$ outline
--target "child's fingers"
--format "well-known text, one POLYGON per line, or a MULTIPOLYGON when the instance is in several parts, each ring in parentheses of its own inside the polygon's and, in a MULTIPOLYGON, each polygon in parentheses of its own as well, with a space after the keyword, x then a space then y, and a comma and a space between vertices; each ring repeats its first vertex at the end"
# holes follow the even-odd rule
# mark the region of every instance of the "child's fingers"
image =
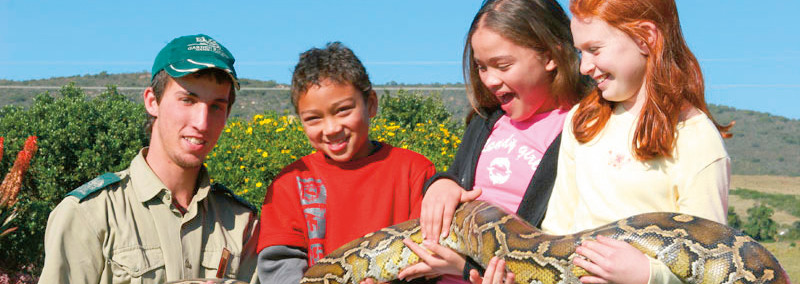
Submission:
POLYGON ((413 265, 407 267, 401 270, 398 274, 398 279, 408 281, 421 277, 423 277, 428 274, 432 272, 432 268, 424 262, 420 262, 413 265))
POLYGON ((413 241, 413 240, 407 238, 403 240, 403 242, 407 247, 420 257, 420 258, 423 262, 427 262, 431 261, 433 257, 428 251, 428 250, 422 247, 418 244, 413 241))
POLYGON ((583 255, 596 262, 611 255, 615 250, 616 248, 600 242, 598 241, 585 241, 577 248, 584 252, 591 254, 592 255, 584 255, 581 251, 580 253, 576 248, 576 252, 583 255))
POLYGON ((455 209, 458 206, 449 206, 445 204, 443 207, 442 222, 440 229, 441 230, 439 236, 442 238, 446 237, 449 233, 450 226, 454 215, 455 209))
POLYGON ((460 202, 465 202, 472 201, 476 199, 481 195, 482 191, 480 188, 473 188, 473 190, 469 191, 463 190, 461 195, 460 198, 460 202))
POLYGON ((594 276, 582 276, 584 277, 580 277, 579 280, 581 283, 588 284, 604 284, 609 282, 605 280, 605 279, 594 276))
POLYGON ((472 284, 481 284, 483 280, 479 273, 476 269, 472 269, 469 273, 469 279, 472 284))
POLYGON ((434 234, 434 227, 439 226, 439 225, 435 220, 435 216, 441 216, 441 205, 435 202, 431 202, 425 203, 424 201, 420 220, 422 233, 424 239, 430 239, 434 234))
POLYGON ((492 282, 490 283, 502 283, 503 277, 504 279, 505 261, 501 259, 497 262, 497 264, 494 270, 494 274, 492 278, 492 282))
POLYGON ((598 277, 603 278, 607 277, 607 273, 603 268, 589 260, 578 257, 574 257, 576 258, 573 258, 573 262, 575 265, 580 267, 584 269, 588 272, 598 277))
POLYGON ((424 243, 426 249, 427 249, 434 254, 438 255, 438 256, 442 257, 446 255, 454 253, 454 252, 443 246, 432 242, 423 242, 423 245, 424 243))
POLYGON ((513 284, 514 282, 515 277, 514 273, 510 272, 507 272, 506 274, 506 278, 504 283, 509 284, 513 284))
POLYGON ((444 215, 445 209, 443 205, 439 204, 434 212, 433 216, 431 216, 431 222, 429 226, 429 233, 431 234, 426 235, 426 239, 435 242, 433 243, 438 243, 441 233, 442 225, 442 216, 444 215))

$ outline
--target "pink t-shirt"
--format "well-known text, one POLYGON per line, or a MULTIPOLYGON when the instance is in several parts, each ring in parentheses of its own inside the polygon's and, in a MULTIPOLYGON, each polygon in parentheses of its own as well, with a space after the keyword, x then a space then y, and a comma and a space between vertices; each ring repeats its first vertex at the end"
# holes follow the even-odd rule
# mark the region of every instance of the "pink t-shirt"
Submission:
POLYGON ((476 170, 476 175, 474 188, 481 188, 483 192, 478 200, 489 201, 511 212, 516 212, 520 202, 546 150, 561 131, 568 110, 557 109, 549 112, 537 114, 525 121, 517 122, 504 115, 497 121, 480 155, 476 170))
MULTIPOLYGON (((537 114, 525 121, 519 122, 512 121, 507 115, 503 115, 496 123, 480 155, 476 170, 475 188, 481 188, 483 192, 477 199, 488 201, 500 206, 510 212, 516 212, 520 202, 545 152, 556 137, 561 132, 568 110, 557 109, 553 111, 537 114)), ((444 275, 438 284, 460 284, 469 282, 462 280, 461 276, 451 275, 444 275)))

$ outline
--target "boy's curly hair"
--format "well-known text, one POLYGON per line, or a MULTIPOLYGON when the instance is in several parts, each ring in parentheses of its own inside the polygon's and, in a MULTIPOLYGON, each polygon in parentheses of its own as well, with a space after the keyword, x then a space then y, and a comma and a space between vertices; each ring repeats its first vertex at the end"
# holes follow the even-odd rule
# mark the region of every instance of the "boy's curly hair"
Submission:
POLYGON ((351 84, 357 89, 361 91, 366 101, 373 88, 365 68, 359 59, 355 55, 352 50, 337 41, 326 44, 324 49, 316 48, 312 48, 300 55, 299 61, 295 67, 292 79, 291 92, 291 100, 296 112, 298 106, 297 104, 300 96, 306 93, 310 87, 320 85, 323 80, 328 79, 337 84, 351 84))

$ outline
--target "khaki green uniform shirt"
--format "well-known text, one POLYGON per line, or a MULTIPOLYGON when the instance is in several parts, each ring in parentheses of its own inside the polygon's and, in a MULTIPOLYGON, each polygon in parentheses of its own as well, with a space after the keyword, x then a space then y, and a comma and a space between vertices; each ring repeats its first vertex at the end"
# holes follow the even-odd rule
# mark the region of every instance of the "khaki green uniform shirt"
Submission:
POLYGON ((149 167, 144 158, 147 150, 143 149, 133 160, 127 170, 113 174, 106 174, 70 193, 50 214, 45 234, 45 262, 39 283, 160 283, 182 279, 215 277, 225 248, 231 253, 226 268, 225 278, 234 278, 253 283, 257 282, 255 271, 257 254, 256 250, 256 211, 223 187, 210 185, 208 175, 204 167, 200 172, 197 191, 183 216, 173 204, 171 193, 149 167))

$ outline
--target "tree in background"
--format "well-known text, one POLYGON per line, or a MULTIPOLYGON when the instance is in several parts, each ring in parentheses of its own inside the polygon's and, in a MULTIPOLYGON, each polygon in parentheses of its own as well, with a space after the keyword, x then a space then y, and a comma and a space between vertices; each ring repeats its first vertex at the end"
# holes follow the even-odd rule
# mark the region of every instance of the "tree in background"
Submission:
POLYGON ((742 226, 742 222, 740 218, 736 213, 733 206, 732 208, 732 206, 728 208, 727 217, 727 225, 733 228, 741 230, 742 226))
POLYGON ((376 118, 396 123, 408 131, 412 131, 418 125, 424 124, 432 122, 439 123, 451 124, 450 114, 447 110, 443 103, 439 93, 432 93, 429 95, 424 95, 400 89, 396 95, 391 95, 388 91, 379 98, 379 112, 376 118))
POLYGON ((747 209, 748 216, 748 220, 746 224, 744 224, 744 232, 748 235, 759 241, 770 240, 774 240, 777 235, 777 223, 771 219, 774 210, 763 204, 760 204, 747 209))

